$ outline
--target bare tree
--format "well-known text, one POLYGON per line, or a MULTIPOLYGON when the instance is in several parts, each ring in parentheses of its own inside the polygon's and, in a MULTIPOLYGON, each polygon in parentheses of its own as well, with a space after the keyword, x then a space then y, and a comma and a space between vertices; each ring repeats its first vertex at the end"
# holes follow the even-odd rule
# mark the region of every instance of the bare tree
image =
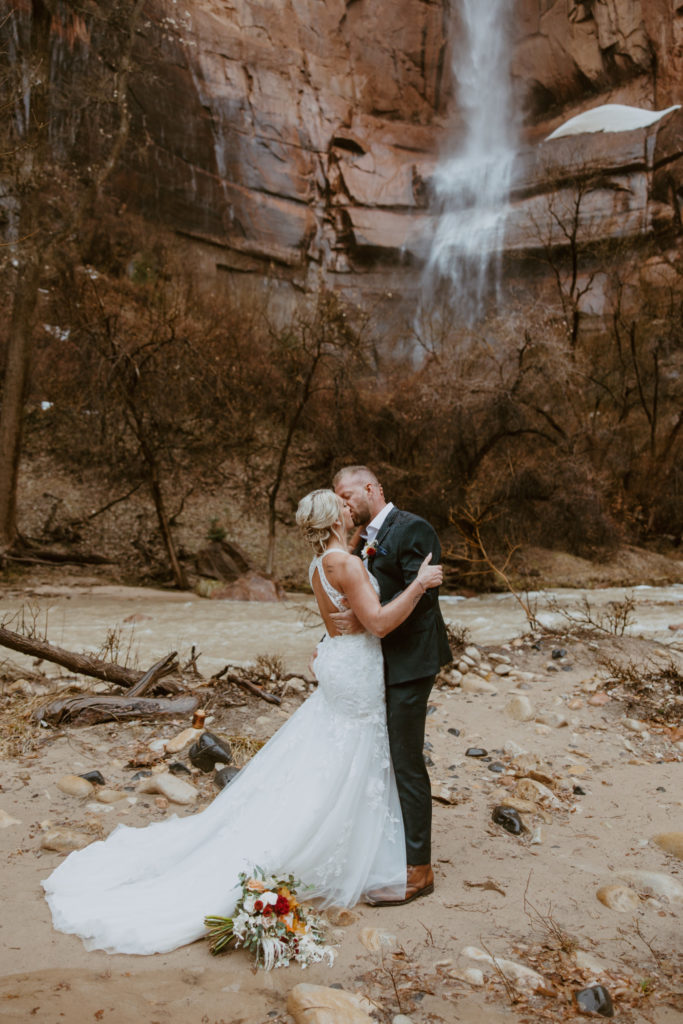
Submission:
POLYGON ((11 255, 12 305, 4 358, 0 415, 0 557, 16 540, 16 495, 22 439, 24 405, 29 385, 34 326, 39 306, 39 287, 52 253, 79 228, 85 213, 117 163, 128 134, 127 84, 136 30, 144 0, 113 0, 107 5, 68 4, 54 0, 34 0, 29 4, 15 5, 0 23, 0 48, 6 60, 0 83, 0 101, 5 129, 2 133, 0 175, 8 224, 7 243, 11 255), (87 147, 89 161, 83 161, 77 177, 73 168, 79 145, 87 147))

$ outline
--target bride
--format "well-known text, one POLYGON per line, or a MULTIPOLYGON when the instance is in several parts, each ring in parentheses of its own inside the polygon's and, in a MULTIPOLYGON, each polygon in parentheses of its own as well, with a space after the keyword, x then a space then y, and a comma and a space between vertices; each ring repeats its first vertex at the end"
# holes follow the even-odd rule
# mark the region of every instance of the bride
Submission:
POLYGON ((411 584, 387 605, 380 606, 375 583, 360 559, 348 553, 344 537, 353 526, 348 510, 332 490, 316 490, 300 500, 296 521, 315 550, 309 577, 327 630, 314 659, 319 687, 204 811, 185 818, 173 818, 141 828, 119 825, 107 839, 70 854, 43 883, 56 930, 81 936, 87 949, 139 954, 166 952, 203 936, 205 915, 230 915, 241 892, 237 877, 258 865, 271 874, 293 874, 307 886, 306 896, 322 906, 352 906, 366 893, 379 888, 405 892, 406 868, 403 828, 387 739, 382 652, 379 638, 394 629, 407 617, 426 590, 442 582, 442 567, 429 565, 429 555, 411 584), (347 602, 367 632, 337 636, 331 615, 347 602))

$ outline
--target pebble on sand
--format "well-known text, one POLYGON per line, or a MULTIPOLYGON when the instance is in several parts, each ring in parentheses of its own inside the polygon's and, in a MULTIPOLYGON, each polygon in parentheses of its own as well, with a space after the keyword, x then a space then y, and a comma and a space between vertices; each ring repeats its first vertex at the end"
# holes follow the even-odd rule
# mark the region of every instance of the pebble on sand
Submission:
POLYGON ((102 788, 97 790, 95 797, 96 801, 105 804, 111 804, 127 798, 127 793, 109 788, 102 788))
POLYGON ((632 913, 638 909, 640 905, 640 898, 635 891, 625 886, 613 884, 604 886, 597 890, 596 895, 597 899, 604 905, 611 909, 621 913, 632 913))
POLYGON ((547 992, 551 991, 552 987, 548 981, 535 971, 521 964, 499 957, 494 957, 475 947, 469 946, 462 949, 462 954, 470 959, 490 964, 496 967, 505 977, 509 981, 519 988, 534 991, 541 990, 547 992))
POLYGON ((62 853, 68 853, 73 851, 82 849, 89 845, 95 838, 94 836, 67 829, 53 829, 46 832, 41 841, 41 848, 62 853))
POLYGON ((671 903, 678 904, 683 904, 683 885, 675 879, 664 873, 633 869, 618 872, 619 877, 630 883, 641 892, 659 897, 663 897, 671 903))
POLYGON ((359 934, 359 938, 362 944, 371 952, 378 952, 382 949, 390 949, 396 945, 397 940, 395 935, 375 928, 368 927, 361 929, 359 934))
POLYGON ((492 695, 497 694, 497 690, 496 686, 474 673, 468 673, 462 680, 460 686, 461 690, 466 693, 470 693, 474 694, 479 693, 492 695))
POLYGON ((374 1009, 372 1004, 362 996, 339 989, 334 989, 323 986, 302 983, 295 986, 289 993, 287 999, 287 1011, 294 1018, 295 1024, 328 1024, 332 1021, 336 1024, 375 1024, 369 1013, 374 1009))
POLYGON ((141 780, 137 792, 142 793, 157 793, 173 802, 186 805, 195 802, 199 794, 197 788, 169 773, 160 773, 141 780))
POLYGON ((534 710, 530 700, 526 697, 522 695, 514 695, 510 700, 505 707, 506 713, 515 720, 523 722, 531 720, 534 716, 534 710))
POLYGON ((64 775, 57 782, 57 788, 69 795, 81 797, 87 797, 93 794, 95 788, 92 783, 78 775, 64 775))
POLYGON ((519 780, 515 788, 515 793, 518 797, 558 809, 561 807, 561 803, 552 791, 542 783, 534 779, 523 778, 519 780))
POLYGON ((553 728, 560 728, 570 725, 566 715, 560 712, 547 711, 537 714, 535 720, 539 723, 544 724, 553 728))
POLYGON ((682 860, 683 860, 683 832, 670 832, 658 834, 654 836, 654 842, 662 849, 666 852, 682 860))
POLYGON ((195 728, 189 727, 170 739, 165 744, 165 750, 169 753, 177 753, 196 740, 203 732, 203 728, 195 728))

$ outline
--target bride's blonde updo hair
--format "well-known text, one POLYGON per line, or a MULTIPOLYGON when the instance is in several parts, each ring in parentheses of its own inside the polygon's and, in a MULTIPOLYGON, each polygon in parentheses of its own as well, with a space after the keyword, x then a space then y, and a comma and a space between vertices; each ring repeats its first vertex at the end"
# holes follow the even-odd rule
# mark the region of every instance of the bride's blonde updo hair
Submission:
POLYGON ((304 496, 299 503, 296 515, 296 521, 305 538, 312 546, 317 555, 322 554, 331 538, 336 537, 343 545, 344 541, 343 531, 333 526, 343 518, 343 501, 330 489, 318 489, 304 496))

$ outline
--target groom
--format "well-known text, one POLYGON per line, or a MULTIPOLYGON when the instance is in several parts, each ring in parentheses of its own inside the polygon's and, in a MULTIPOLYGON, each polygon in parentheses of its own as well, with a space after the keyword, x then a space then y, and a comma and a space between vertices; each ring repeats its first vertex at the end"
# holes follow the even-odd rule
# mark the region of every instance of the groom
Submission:
MULTIPOLYGON (((445 627, 438 603, 438 589, 429 589, 420 600, 408 619, 382 640, 385 670, 388 736, 404 824, 408 868, 404 899, 397 899, 390 893, 368 894, 367 902, 379 906, 400 905, 433 891, 434 879, 431 863, 431 790, 423 755, 425 727, 428 698, 440 666, 452 660, 445 627)), ((335 491, 348 507, 354 522, 361 532, 354 553, 363 557, 379 585, 381 603, 388 602, 414 579, 426 555, 431 552, 433 565, 440 563, 441 549, 436 532, 426 521, 385 501, 383 490, 374 473, 365 466, 346 466, 337 473, 333 482, 335 491)), ((346 622, 346 632, 353 613, 338 613, 346 622)))

